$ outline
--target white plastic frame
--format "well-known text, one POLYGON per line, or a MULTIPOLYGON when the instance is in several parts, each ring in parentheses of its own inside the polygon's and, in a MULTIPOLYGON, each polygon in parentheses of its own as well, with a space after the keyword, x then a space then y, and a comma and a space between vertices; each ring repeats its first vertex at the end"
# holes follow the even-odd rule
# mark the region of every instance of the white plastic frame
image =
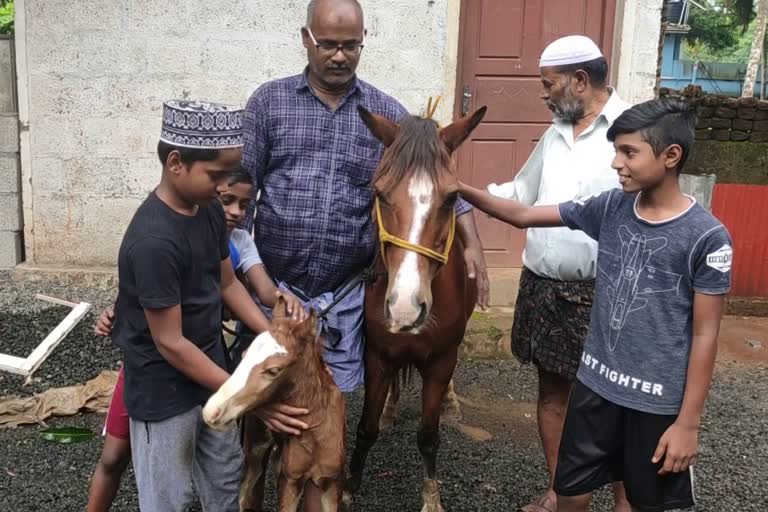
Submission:
POLYGON ((28 377, 39 367, 65 337, 90 310, 91 304, 83 302, 75 303, 37 293, 35 297, 38 299, 72 308, 70 312, 46 337, 26 358, 19 357, 0 353, 0 370, 6 371, 28 377))

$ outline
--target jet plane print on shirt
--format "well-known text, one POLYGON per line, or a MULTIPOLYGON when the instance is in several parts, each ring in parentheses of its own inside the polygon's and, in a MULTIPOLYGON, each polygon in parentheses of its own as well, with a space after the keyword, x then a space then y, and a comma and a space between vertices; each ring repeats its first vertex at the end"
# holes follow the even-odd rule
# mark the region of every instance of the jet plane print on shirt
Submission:
POLYGON ((645 235, 633 233, 626 225, 620 225, 618 232, 621 243, 621 254, 617 255, 604 250, 599 251, 601 256, 598 260, 599 270, 610 280, 611 285, 608 289, 610 305, 610 315, 609 350, 614 351, 621 336, 621 332, 631 313, 644 309, 653 295, 670 292, 678 292, 682 275, 662 270, 652 265, 653 256, 667 246, 668 242, 666 237, 649 238, 645 235))

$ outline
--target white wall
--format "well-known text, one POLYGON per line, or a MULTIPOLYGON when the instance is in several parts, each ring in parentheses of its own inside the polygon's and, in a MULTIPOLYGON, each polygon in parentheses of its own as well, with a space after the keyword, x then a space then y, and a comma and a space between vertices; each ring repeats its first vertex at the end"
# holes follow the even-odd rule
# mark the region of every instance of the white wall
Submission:
MULTIPOLYGON (((305 21, 306 0, 77 0, 16 0, 16 32, 24 233, 27 262, 34 265, 114 266, 121 236, 136 207, 159 178, 159 166, 155 154, 163 99, 186 97, 244 104, 251 92, 263 82, 302 71, 306 62, 298 31, 305 21)), ((421 111, 430 95, 444 95, 436 118, 444 122, 450 119, 454 100, 460 0, 363 0, 369 33, 359 72, 360 76, 402 101, 414 113, 421 111)), ((656 64, 661 0, 621 0, 617 24, 617 87, 624 98, 637 102, 652 95, 656 64)))

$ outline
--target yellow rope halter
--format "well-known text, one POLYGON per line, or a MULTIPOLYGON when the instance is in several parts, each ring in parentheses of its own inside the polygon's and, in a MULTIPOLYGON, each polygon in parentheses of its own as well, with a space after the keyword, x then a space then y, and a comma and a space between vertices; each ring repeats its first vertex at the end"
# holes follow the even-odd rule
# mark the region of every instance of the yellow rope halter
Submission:
POLYGON ((377 196, 375 200, 375 208, 379 232, 380 249, 382 259, 386 268, 385 245, 389 243, 398 247, 418 253, 424 256, 437 261, 442 264, 447 263, 455 236, 456 222, 456 218, 455 211, 452 213, 448 235, 444 251, 440 253, 432 249, 416 244, 414 244, 389 233, 384 226, 381 213, 380 202, 377 196))
MULTIPOLYGON (((378 226, 381 256, 383 262, 386 268, 385 245, 388 243, 404 249, 412 251, 434 260, 442 264, 446 264, 454 241, 456 228, 456 213, 452 212, 449 230, 444 251, 440 253, 434 250, 408 241, 395 236, 388 232, 383 223, 379 198, 375 198, 375 212, 378 226)), ((425 115, 425 119, 432 119, 440 101, 441 97, 437 96, 435 100, 430 96, 425 115)))

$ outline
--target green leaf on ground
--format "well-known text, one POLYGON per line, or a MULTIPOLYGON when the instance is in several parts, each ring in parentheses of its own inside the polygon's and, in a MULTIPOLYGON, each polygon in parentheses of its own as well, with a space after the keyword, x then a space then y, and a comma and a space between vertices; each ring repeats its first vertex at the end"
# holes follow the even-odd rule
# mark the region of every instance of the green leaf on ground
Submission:
POLYGON ((69 444, 78 443, 90 440, 95 434, 90 429, 74 427, 64 427, 62 428, 52 428, 41 430, 39 433, 42 438, 47 441, 63 444, 69 444))

